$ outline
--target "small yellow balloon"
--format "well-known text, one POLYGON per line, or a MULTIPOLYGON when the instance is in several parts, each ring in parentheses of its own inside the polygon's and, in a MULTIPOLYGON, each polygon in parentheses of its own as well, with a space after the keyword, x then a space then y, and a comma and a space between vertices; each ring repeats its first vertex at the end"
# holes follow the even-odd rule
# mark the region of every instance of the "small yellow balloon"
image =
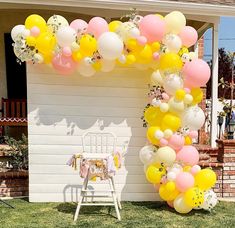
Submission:
POLYGON ((159 194, 162 199, 166 201, 171 201, 175 199, 180 193, 176 188, 172 191, 169 191, 166 186, 166 184, 162 184, 159 189, 159 194))
POLYGON ((149 182, 155 184, 159 184, 161 180, 162 176, 166 174, 166 170, 164 166, 165 165, 159 164, 161 163, 157 163, 149 166, 148 167, 146 171, 146 177, 149 182))
POLYGON ((150 106, 145 110, 144 115, 144 117, 147 123, 151 126, 157 126, 161 125, 162 120, 165 114, 161 112, 160 108, 151 106, 150 106))
POLYGON ((111 32, 115 32, 117 29, 122 23, 121 21, 115 20, 111 22, 110 22, 108 26, 109 27, 109 31, 111 32))
POLYGON ((135 55, 131 54, 128 54, 126 57, 126 63, 128 64, 132 64, 136 62, 136 59, 135 55))
POLYGON ((181 125, 181 119, 175 115, 171 114, 172 113, 168 113, 163 117, 161 126, 162 130, 164 130, 169 129, 173 131, 173 132, 178 130, 181 125))
POLYGON ((97 42, 95 38, 88 34, 84 35, 83 35, 80 40, 80 49, 81 53, 85 56, 89 56, 93 55, 93 54, 97 49, 97 42))
POLYGON ((143 48, 143 46, 139 45, 136 39, 129 39, 128 41, 127 39, 126 46, 128 50, 129 48, 129 51, 134 52, 138 52, 142 50, 143 48))
POLYGON ((190 207, 197 207, 201 205, 204 201, 204 193, 201 189, 197 187, 194 187, 189 189, 185 192, 184 196, 184 200, 186 204, 190 207))
POLYGON ((27 38, 26 36, 26 44, 29 46, 35 46, 36 44, 36 38, 32 36, 28 36, 27 38))
POLYGON ((179 101, 180 101, 184 100, 186 94, 185 90, 181 89, 178 89, 175 94, 175 98, 179 101))
POLYGON ((94 63, 93 62, 92 66, 96 71, 100 71, 102 67, 102 65, 100 61, 98 61, 94 63))
POLYGON ((185 138, 185 145, 191 145, 192 144, 192 140, 191 137, 187 136, 183 137, 185 138))
POLYGON ((151 44, 151 48, 153 52, 158 52, 160 49, 160 43, 158 42, 154 42, 151 44))
POLYGON ((191 94, 190 92, 191 96, 192 94, 193 100, 192 104, 195 105, 201 102, 203 98, 203 93, 201 89, 199 88, 195 88, 191 89, 191 94))
POLYGON ((160 128, 156 126, 152 126, 148 128, 147 133, 147 138, 151 143, 155 145, 159 145, 159 138, 158 140, 155 136, 155 132, 158 130, 160 130, 160 128))
POLYGON ((52 60, 53 56, 52 53, 48 53, 50 54, 41 54, 43 55, 43 59, 45 64, 50 64, 52 60))
POLYGON ((164 18, 161 14, 156 13, 158 14, 154 14, 157 16, 161 19, 165 19, 164 18))
POLYGON ((184 172, 190 172, 191 168, 191 166, 184 166, 183 169, 184 172))
POLYGON ((38 50, 40 52, 46 55, 51 53, 55 47, 56 43, 56 41, 55 36, 54 36, 50 33, 49 32, 45 32, 45 33, 40 34, 38 38, 36 40, 36 47, 38 50))
POLYGON ((80 51, 76 51, 72 53, 72 57, 74 61, 79 62, 83 57, 81 52, 80 51))
POLYGON ((175 183, 176 182, 170 181, 166 183, 166 189, 168 192, 172 192, 175 191, 176 186, 175 183))
POLYGON ((178 53, 178 54, 180 57, 184 54, 188 54, 189 52, 188 48, 184 47, 182 47, 178 53))
POLYGON ((208 168, 207 169, 203 169, 198 172, 195 176, 195 186, 196 186, 203 190, 207 190, 214 186, 214 185, 216 182, 216 175, 214 171, 208 168))
POLYGON ((164 71, 173 72, 181 70, 183 63, 179 55, 175 53, 164 53, 166 54, 162 54, 160 58, 160 64, 159 66, 160 70, 164 71))
POLYGON ((30 29, 35 26, 39 28, 41 33, 45 32, 47 29, 46 21, 39 15, 35 14, 31 14, 33 15, 28 16, 25 21, 25 27, 28 29, 30 29))
POLYGON ((146 44, 140 51, 136 53, 137 59, 136 61, 139 63, 143 64, 147 64, 151 62, 153 58, 152 59, 153 52, 152 54, 152 50, 150 46, 151 45, 146 44))

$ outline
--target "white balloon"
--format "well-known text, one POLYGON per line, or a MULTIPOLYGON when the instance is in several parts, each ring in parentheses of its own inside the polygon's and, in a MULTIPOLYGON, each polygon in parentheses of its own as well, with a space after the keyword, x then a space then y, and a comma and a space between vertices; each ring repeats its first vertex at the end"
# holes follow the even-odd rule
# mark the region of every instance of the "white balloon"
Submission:
POLYGON ((156 130, 154 134, 155 138, 160 139, 164 137, 164 133, 160 130, 157 130, 157 132, 156 130))
POLYGON ((169 138, 173 135, 173 131, 169 129, 166 129, 164 132, 164 136, 167 140, 169 138))
POLYGON ((174 207, 177 212, 184 214, 189 212, 193 209, 190 207, 186 205, 188 204, 185 204, 184 198, 184 194, 182 193, 179 195, 178 195, 174 201, 174 207))
POLYGON ((161 85, 159 86, 163 85, 163 79, 161 75, 159 70, 155 71, 154 71, 151 76, 151 83, 154 85, 161 85))
POLYGON ((41 54, 37 53, 35 54, 34 55, 34 61, 39 64, 43 62, 44 60, 43 56, 41 54))
POLYGON ((59 46, 64 47, 69 46, 69 48, 72 44, 72 43, 76 41, 76 31, 72 28, 68 26, 64 26, 59 28, 56 34, 57 41, 59 45, 59 46))
POLYGON ((123 23, 117 28, 115 32, 116 32, 123 41, 126 41, 131 38, 136 38, 140 35, 140 31, 139 30, 133 22, 125 22, 123 23))
POLYGON ((167 93, 171 95, 174 95, 175 93, 178 89, 182 89, 183 87, 183 81, 181 77, 179 75, 175 74, 170 74, 168 75, 164 78, 163 87, 166 92, 167 93))
POLYGON ((202 109, 196 105, 197 106, 192 106, 186 109, 182 115, 182 125, 183 127, 187 127, 191 130, 199 130, 203 125, 205 121, 205 115, 202 109))
POLYGON ((118 59, 120 62, 120 63, 124 63, 122 64, 126 63, 126 59, 125 55, 122 54, 118 59))
POLYGON ((122 53, 124 46, 122 41, 118 36, 116 33, 110 32, 104 32, 98 39, 98 50, 101 55, 104 59, 113 60, 117 59, 118 58, 122 55, 122 53))
POLYGON ((26 29, 24 25, 16 25, 16 27, 15 25, 11 31, 11 36, 13 41, 15 42, 18 36, 20 36, 20 35, 24 38, 30 35, 30 31, 27 29, 26 29))
POLYGON ((62 16, 58 15, 54 15, 50 17, 47 22, 47 25, 50 32, 56 33, 60 27, 64 27, 69 26, 69 24, 67 20, 62 16))
POLYGON ((114 60, 110 60, 102 59, 101 62, 101 71, 104 72, 108 72, 112 71, 115 67, 115 62, 114 60))
POLYGON ((168 52, 178 53, 180 50, 182 45, 182 41, 181 41, 180 37, 174 34, 167 34, 164 39, 163 41, 166 46, 166 48, 170 51, 168 52))
POLYGON ((170 170, 167 174, 167 179, 170 181, 174 181, 175 180, 177 175, 175 175, 177 174, 171 171, 170 170))
POLYGON ((211 209, 215 207, 218 202, 218 200, 216 194, 213 190, 209 189, 211 190, 207 190, 204 194, 204 202, 200 207, 205 210, 211 211, 211 209))
POLYGON ((76 51, 80 49, 80 45, 76 42, 73 42, 71 45, 71 49, 74 51, 76 51))
POLYGON ((161 102, 160 107, 161 112, 165 112, 164 113, 168 111, 169 110, 169 106, 168 103, 162 103, 161 102))
POLYGON ((96 72, 94 68, 93 69, 92 65, 87 65, 84 61, 83 59, 80 63, 79 61, 78 70, 78 71, 82 76, 89 77, 93 76, 96 72))
POLYGON ((134 38, 136 38, 140 36, 140 32, 138 28, 136 27, 135 27, 131 29, 130 32, 130 36, 134 38))
POLYGON ((186 94, 184 99, 184 103, 187 104, 191 104, 193 100, 193 96, 189 94, 186 94))
POLYGON ((157 99, 158 98, 153 98, 152 102, 151 103, 153 106, 158 107, 161 105, 161 100, 157 99))
POLYGON ((179 113, 183 112, 184 110, 184 103, 185 102, 181 101, 176 100, 173 96, 169 101, 168 103, 170 112, 178 114, 179 113))
POLYGON ((159 161, 167 165, 172 165, 174 162, 176 158, 176 153, 172 148, 168 146, 163 146, 165 147, 160 147, 157 152, 156 155, 159 161))
POLYGON ((154 155, 154 152, 156 149, 154 146, 150 145, 146 146, 144 146, 139 152, 139 157, 142 163, 145 164, 149 164, 154 155))

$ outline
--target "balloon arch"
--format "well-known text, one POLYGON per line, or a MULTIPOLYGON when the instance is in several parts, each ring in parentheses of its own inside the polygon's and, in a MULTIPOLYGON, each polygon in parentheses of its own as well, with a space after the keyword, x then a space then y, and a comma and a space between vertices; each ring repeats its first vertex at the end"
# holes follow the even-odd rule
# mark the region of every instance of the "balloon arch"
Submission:
POLYGON ((103 18, 97 17, 92 18, 88 23, 80 19, 76 19, 69 24, 65 18, 59 15, 55 15, 49 18, 47 22, 39 15, 33 14, 26 18, 25 25, 16 25, 11 32, 15 54, 19 60, 39 64, 51 64, 55 70, 62 74, 70 74, 77 70, 82 76, 89 77, 93 75, 98 71, 109 72, 113 70, 116 64, 123 66, 133 65, 139 69, 153 69, 151 80, 153 87, 149 95, 150 101, 144 111, 144 120, 147 127, 147 137, 149 144, 140 150, 139 156, 144 165, 147 180, 154 185, 160 196, 165 201, 179 213, 187 213, 194 209, 200 209, 211 210, 217 203, 216 195, 211 189, 216 181, 216 174, 210 169, 201 169, 199 165, 199 154, 197 150, 191 143, 198 135, 197 131, 203 126, 205 119, 204 113, 198 105, 204 97, 200 87, 205 86, 210 77, 210 68, 206 62, 197 58, 197 54, 188 49, 197 42, 198 37, 197 32, 194 28, 186 25, 186 18, 181 12, 173 11, 164 17, 159 14, 152 14, 144 16, 137 15, 126 22, 115 20, 108 24, 103 18))

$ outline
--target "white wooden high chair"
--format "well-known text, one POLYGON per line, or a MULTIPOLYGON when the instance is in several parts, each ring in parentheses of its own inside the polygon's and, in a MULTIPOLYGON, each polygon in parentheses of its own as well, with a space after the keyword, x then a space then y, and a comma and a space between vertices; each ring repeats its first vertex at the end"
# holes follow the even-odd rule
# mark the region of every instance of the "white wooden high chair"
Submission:
MULTIPOLYGON (((120 201, 117 196, 113 176, 108 178, 110 189, 98 190, 88 190, 88 184, 89 180, 88 176, 84 179, 79 200, 75 214, 74 221, 76 221, 78 217, 81 206, 114 206, 115 208, 118 220, 121 220, 119 209, 121 209, 120 201), (101 198, 99 197, 112 199, 112 201, 106 202, 94 202, 92 198, 101 198), (97 192, 105 193, 107 195, 96 195, 97 192), (89 197, 91 200, 88 202, 89 197)), ((117 138, 114 133, 108 132, 86 132, 82 137, 83 152, 82 155, 84 158, 91 159, 101 159, 106 158, 111 155, 116 149, 116 142, 117 138)))

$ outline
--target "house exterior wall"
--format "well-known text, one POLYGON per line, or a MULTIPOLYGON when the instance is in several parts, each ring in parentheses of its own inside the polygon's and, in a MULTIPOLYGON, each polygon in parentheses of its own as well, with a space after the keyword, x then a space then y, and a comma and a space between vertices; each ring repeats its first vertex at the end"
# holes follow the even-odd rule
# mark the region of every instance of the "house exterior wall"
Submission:
MULTIPOLYGON (((68 76, 63 76, 56 73, 50 68, 46 66, 36 66, 28 65, 27 73, 28 87, 28 122, 29 144, 29 155, 30 159, 29 168, 29 193, 30 201, 34 202, 43 201, 75 201, 80 190, 82 182, 77 171, 66 165, 67 160, 74 154, 82 151, 81 144, 81 135, 87 131, 96 131, 103 127, 105 131, 112 131, 117 135, 118 139, 117 145, 120 152, 126 152, 122 167, 114 178, 117 184, 117 190, 122 200, 131 200, 136 201, 141 200, 155 200, 159 199, 156 194, 154 188, 146 180, 143 169, 143 164, 140 162, 138 154, 140 148, 146 144, 146 129, 143 128, 141 118, 146 102, 146 96, 148 89, 148 85, 151 72, 145 71, 135 70, 131 68, 118 68, 111 73, 100 73, 90 78, 81 77, 78 73, 68 76)), ((98 182, 97 187, 101 188, 105 186, 98 182)))

